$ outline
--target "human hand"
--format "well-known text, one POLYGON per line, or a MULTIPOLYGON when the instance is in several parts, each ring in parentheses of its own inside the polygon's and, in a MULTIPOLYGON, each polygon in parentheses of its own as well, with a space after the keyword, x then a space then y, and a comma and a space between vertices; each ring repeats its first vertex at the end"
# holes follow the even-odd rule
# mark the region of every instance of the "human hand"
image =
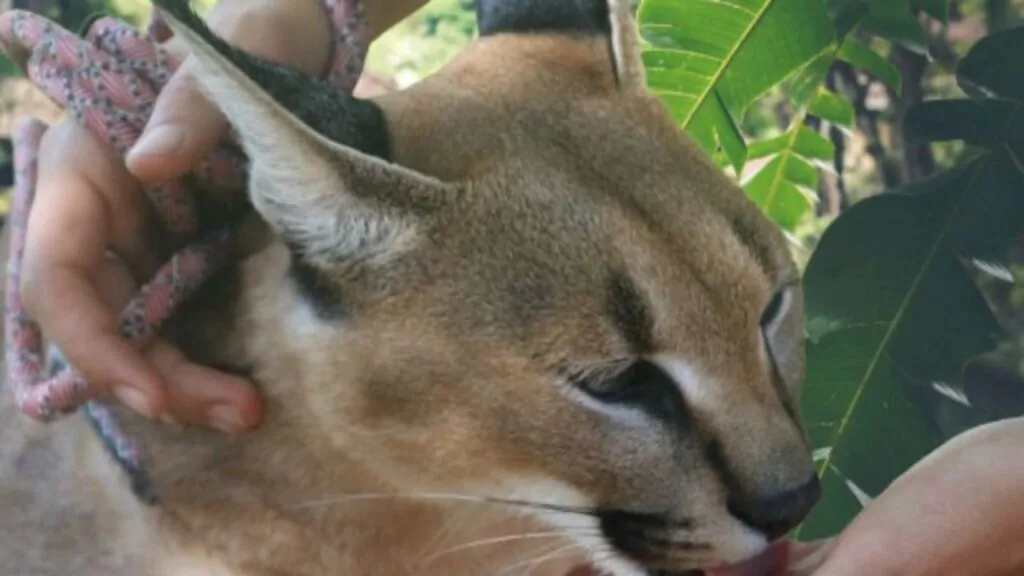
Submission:
POLYGON ((984 425, 957 436, 907 471, 873 502, 839 535, 826 559, 814 576, 1006 576, 1024 574, 1024 438, 1024 417, 984 425))
MULTIPOLYGON (((248 381, 189 362, 179 350, 159 338, 138 351, 121 337, 116 316, 142 283, 149 279, 161 262, 154 218, 140 183, 173 179, 193 169, 227 132, 227 124, 201 94, 192 80, 188 58, 161 94, 145 134, 126 162, 70 118, 47 130, 40 147, 36 196, 28 224, 21 278, 22 299, 49 339, 90 384, 90 394, 111 392, 135 410, 150 417, 166 414, 183 423, 207 424, 235 434, 255 425, 260 420, 260 400, 248 381), (158 154, 159 143, 169 145, 158 154)), ((317 0, 223 0, 206 17, 211 27, 230 42, 263 57, 289 64, 310 73, 318 73, 326 66, 330 44, 330 27, 317 0)))
MULTIPOLYGON (((194 60, 188 55, 160 93, 149 121, 139 139, 126 158, 127 167, 132 174, 144 183, 154 183, 177 178, 195 168, 228 133, 229 127, 224 115, 204 97, 193 75, 194 60)), ((209 27, 234 46, 258 56, 286 64, 310 75, 320 75, 326 71, 332 43, 332 29, 318 0, 221 0, 204 17, 209 27)), ((170 51, 181 54, 182 48, 173 36, 164 44, 170 51)))

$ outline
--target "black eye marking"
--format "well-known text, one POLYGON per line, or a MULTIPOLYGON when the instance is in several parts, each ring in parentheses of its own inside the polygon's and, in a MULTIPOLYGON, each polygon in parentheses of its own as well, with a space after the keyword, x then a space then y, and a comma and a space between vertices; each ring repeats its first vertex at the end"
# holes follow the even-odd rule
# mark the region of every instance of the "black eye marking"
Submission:
POLYGON ((676 384, 660 367, 649 361, 641 359, 625 365, 583 371, 569 372, 567 378, 571 384, 598 401, 608 404, 631 405, 642 409, 653 417, 676 426, 685 425, 691 420, 681 394, 676 384))
POLYGON ((630 352, 635 355, 650 354, 654 349, 654 322, 653 317, 644 299, 636 286, 628 276, 621 272, 613 272, 609 278, 607 285, 606 305, 610 316, 630 347, 630 352))
POLYGON ((785 354, 785 341, 780 342, 780 338, 785 338, 787 334, 781 333, 781 328, 787 318, 794 303, 792 299, 800 297, 795 287, 799 282, 799 278, 795 276, 781 284, 764 310, 760 319, 760 324, 763 346, 769 360, 773 375, 772 384, 788 416, 795 421, 799 420, 797 404, 787 391, 786 386, 795 384, 794 379, 800 375, 794 375, 791 368, 787 370, 783 364, 785 357, 780 355, 785 354))
POLYGON ((779 315, 784 311, 784 307, 788 300, 794 297, 794 289, 799 280, 798 278, 790 278, 778 285, 771 299, 763 311, 760 320, 760 325, 762 330, 766 330, 773 324, 780 319, 779 315))
POLYGON ((786 290, 781 290, 776 292, 762 313, 760 324, 763 329, 774 322, 782 308, 783 303, 785 298, 786 290))

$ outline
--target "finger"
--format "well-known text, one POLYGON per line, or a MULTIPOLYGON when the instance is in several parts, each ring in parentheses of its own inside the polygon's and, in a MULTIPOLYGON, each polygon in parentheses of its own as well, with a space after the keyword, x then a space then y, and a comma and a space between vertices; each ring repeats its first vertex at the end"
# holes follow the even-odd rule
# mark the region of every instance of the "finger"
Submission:
POLYGON ((254 388, 248 380, 191 362, 180 350, 162 339, 157 339, 147 348, 146 357, 156 366, 164 381, 168 382, 167 395, 167 412, 180 422, 208 425, 230 434, 238 434, 258 425, 262 410, 261 401, 254 388))
MULTIPOLYGON (((232 434, 240 433, 257 424, 260 416, 260 401, 254 389, 247 380, 192 363, 177 349, 163 340, 157 340, 146 346, 143 355, 156 369, 165 385, 166 405, 162 415, 170 416, 173 420, 195 424, 204 424, 232 434)), ((113 254, 107 254, 103 265, 95 273, 94 283, 107 308, 115 313, 123 309, 138 292, 138 285, 122 259, 113 254)))
MULTIPOLYGON (((160 412, 164 401, 160 376, 121 335, 116 318, 109 311, 93 282, 96 271, 102 267, 111 229, 111 213, 103 196, 89 178, 89 154, 76 156, 68 150, 82 150, 70 129, 54 126, 41 144, 36 200, 29 218, 21 280, 21 288, 26 308, 38 321, 49 339, 61 349, 68 360, 89 381, 91 394, 111 390, 123 401, 144 415, 153 416, 160 412)), ((100 148, 91 143, 93 151, 100 148)))
MULTIPOLYGON (((75 200, 94 201, 94 198, 82 198, 75 185, 70 190, 62 183, 51 185, 46 184, 56 175, 82 183, 93 191, 91 195, 103 201, 108 208, 110 224, 104 231, 108 248, 114 251, 127 263, 137 282, 143 282, 154 273, 161 260, 158 253, 161 229, 153 225, 155 217, 151 203, 142 193, 141 187, 124 166, 123 160, 108 146, 97 139, 86 129, 69 118, 46 131, 40 147, 39 183, 37 187, 37 199, 33 207, 33 213, 38 213, 46 226, 57 227, 47 215, 49 203, 38 198, 48 198, 55 194, 76 196, 75 200)), ((69 225, 96 226, 90 222, 77 218, 69 221, 69 225)), ((58 204, 66 204, 69 200, 60 200, 58 204)), ((67 246, 72 251, 77 246, 67 246)))
POLYGON ((131 173, 142 181, 151 183, 175 179, 197 166, 201 161, 227 133, 228 125, 223 115, 203 94, 191 70, 195 65, 193 59, 189 56, 161 92, 156 102, 153 113, 141 137, 126 157, 126 164, 131 173))
MULTIPOLYGON (((199 88, 193 72, 195 66, 193 58, 188 57, 158 97, 152 116, 139 140, 127 156, 128 169, 144 182, 155 182, 177 178, 196 166, 227 133, 228 124, 219 110, 208 101, 199 88)), ((240 49, 271 61, 287 64, 310 74, 320 74, 326 65, 330 44, 330 30, 323 17, 322 9, 314 2, 299 2, 284 4, 275 0, 227 0, 218 3, 208 14, 207 23, 215 33, 240 49)))
MULTIPOLYGON (((52 247, 63 241, 53 234, 35 227, 38 231, 26 245, 26 265, 22 271, 22 288, 26 306, 38 321, 47 337, 61 349, 67 359, 84 377, 90 386, 91 396, 104 391, 111 391, 135 410, 149 417, 159 414, 163 408, 163 384, 157 374, 122 336, 117 320, 105 305, 105 301, 92 282, 93 269, 67 260, 67 253, 52 247)), ((70 243, 87 236, 86 232, 68 233, 70 243)), ((53 216, 60 219, 63 214, 57 213, 53 216)))

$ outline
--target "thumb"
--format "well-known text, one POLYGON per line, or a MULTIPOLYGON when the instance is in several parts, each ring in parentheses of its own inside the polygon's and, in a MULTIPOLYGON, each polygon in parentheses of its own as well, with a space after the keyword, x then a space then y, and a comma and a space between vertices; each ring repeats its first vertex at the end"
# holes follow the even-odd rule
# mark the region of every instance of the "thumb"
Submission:
POLYGON ((152 115, 139 139, 126 157, 126 165, 137 179, 149 183, 175 179, 195 168, 228 132, 228 124, 221 112, 203 94, 192 72, 194 61, 190 55, 162 91, 155 104, 152 115))

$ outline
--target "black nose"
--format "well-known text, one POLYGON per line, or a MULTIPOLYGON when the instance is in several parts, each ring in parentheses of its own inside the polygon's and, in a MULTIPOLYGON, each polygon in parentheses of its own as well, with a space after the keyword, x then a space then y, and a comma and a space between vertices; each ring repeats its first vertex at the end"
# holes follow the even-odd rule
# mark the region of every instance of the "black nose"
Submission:
POLYGON ((748 525, 764 533, 770 541, 776 540, 803 521, 821 496, 821 483, 815 474, 809 481, 794 489, 779 493, 744 499, 740 498, 730 498, 728 504, 729 512, 748 525))

